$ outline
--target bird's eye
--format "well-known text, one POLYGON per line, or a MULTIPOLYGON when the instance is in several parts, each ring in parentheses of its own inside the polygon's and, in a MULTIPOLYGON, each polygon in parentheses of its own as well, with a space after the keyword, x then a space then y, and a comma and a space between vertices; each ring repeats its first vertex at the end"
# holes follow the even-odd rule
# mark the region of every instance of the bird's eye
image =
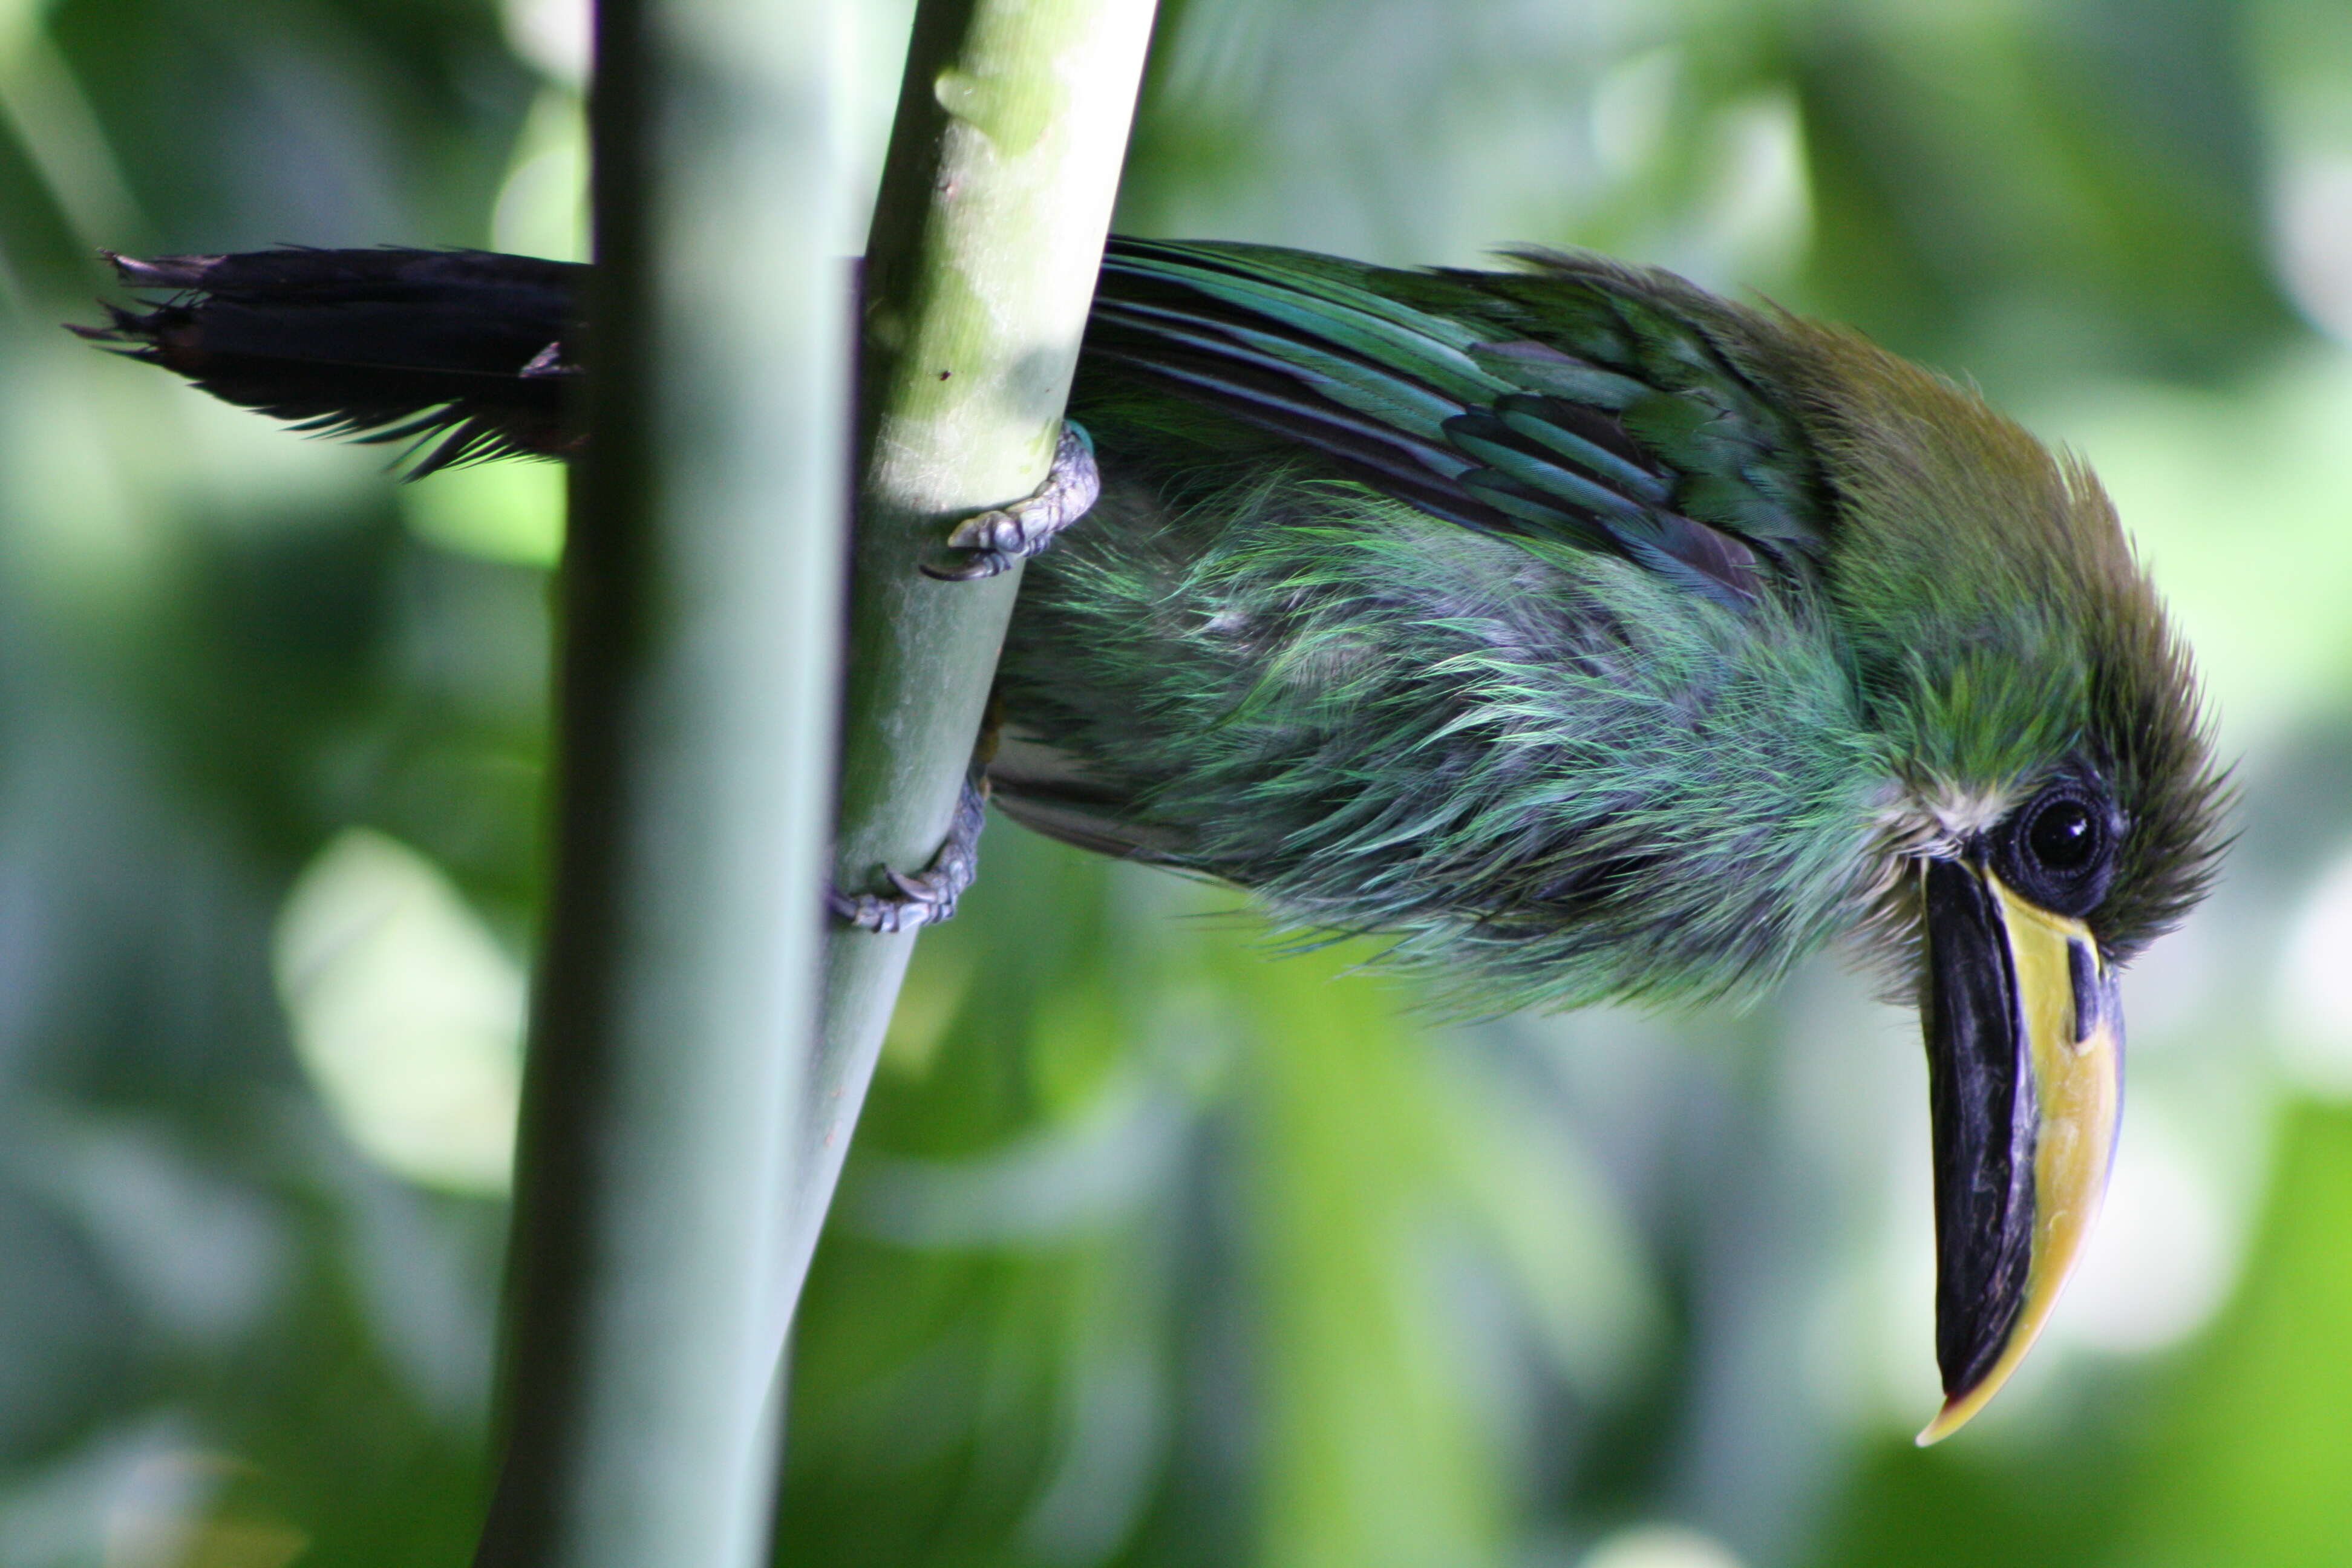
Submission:
POLYGON ((2074 873, 2087 865, 2098 848, 2096 825, 2084 804, 2070 798, 2062 798, 2047 804, 2032 815, 2026 826, 2027 850, 2043 868, 2061 873, 2074 873))
POLYGON ((2077 781, 2064 779, 2048 787, 1995 829, 1992 847, 1997 870, 2016 891, 2053 913, 2078 917, 2086 914, 2103 900, 2113 873, 2117 837, 2111 812, 2100 799, 2077 781))

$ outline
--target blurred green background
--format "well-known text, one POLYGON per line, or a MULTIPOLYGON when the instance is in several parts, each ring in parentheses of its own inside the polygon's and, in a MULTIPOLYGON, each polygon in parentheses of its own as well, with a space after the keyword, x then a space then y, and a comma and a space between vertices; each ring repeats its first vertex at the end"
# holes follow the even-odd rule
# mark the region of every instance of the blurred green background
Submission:
MULTIPOLYGON (((1119 220, 1131 232, 1286 241, 1395 262, 1473 262, 1502 241, 1586 244, 1841 319, 1960 375, 2098 466, 2200 655, 2242 794, 2240 846, 2212 901, 2126 978, 2135 1056, 2125 1137, 2104 1229, 2034 1360, 1983 1419, 1932 1452, 1908 1440, 1935 1406, 1924 1074, 1914 1024, 1829 962, 1751 1013, 1446 1022, 1340 951, 1277 959, 1231 895, 1078 857, 999 824, 964 918, 924 940, 805 1308, 796 1351, 782 1561, 825 1567, 1756 1568, 1908 1564, 2275 1565, 2352 1563, 2352 5, 2313 0, 1177 0, 1164 10, 1119 220)), ((0 0, 0 1568, 257 1568, 462 1563, 482 1495, 486 1391, 545 756, 547 568, 559 544, 561 474, 509 465, 394 486, 382 451, 301 441, 60 333, 105 286, 91 252, 400 241, 579 254, 583 10, 572 0, 0 0)), ((856 0, 844 42, 843 124, 868 184, 894 91, 904 0, 856 0)))

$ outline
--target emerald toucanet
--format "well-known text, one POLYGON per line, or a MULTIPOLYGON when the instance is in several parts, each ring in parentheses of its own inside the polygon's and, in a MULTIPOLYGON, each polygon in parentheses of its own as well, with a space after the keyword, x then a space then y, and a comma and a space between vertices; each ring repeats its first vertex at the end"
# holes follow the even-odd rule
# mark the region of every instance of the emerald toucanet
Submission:
MULTIPOLYGON (((1962 390, 1846 332, 1590 255, 1525 251, 1515 272, 1404 271, 1252 246, 1114 240, 1105 260, 1056 473, 1038 497, 967 523, 932 569, 948 577, 997 570, 1092 509, 1027 570, 997 681, 1002 731, 986 775, 1008 814, 1053 837, 1244 885, 1295 927, 1377 935, 1393 961, 1436 973, 1481 1010, 1749 995, 1835 939, 1849 938, 1922 1011, 1929 1062, 1939 1268, 1937 1348, 1948 1401, 1922 1440, 1956 1428, 2001 1384, 2041 1328, 2098 1209, 2117 1125, 2123 1037, 2116 972, 2202 895, 2217 856, 2221 796, 2188 660, 2095 479, 1962 390)), ((515 257, 386 249, 117 260, 126 283, 173 297, 87 331, 237 403, 331 433, 425 442, 415 471, 504 453, 564 454, 582 268, 515 257)), ((944 914, 969 872, 976 798, 938 867, 836 906, 865 925, 904 925, 944 914)))

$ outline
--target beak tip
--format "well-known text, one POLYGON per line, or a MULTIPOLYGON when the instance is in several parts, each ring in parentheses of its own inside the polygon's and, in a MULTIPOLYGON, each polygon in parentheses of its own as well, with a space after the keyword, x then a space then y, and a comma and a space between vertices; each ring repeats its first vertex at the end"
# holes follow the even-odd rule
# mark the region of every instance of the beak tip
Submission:
POLYGON ((1956 1389, 1947 1388, 1945 1400, 1934 1417, 1916 1436, 1916 1445, 1922 1448, 1936 1445, 1954 1434, 1979 1415, 2005 1384, 2038 1333, 2039 1324, 2034 1322, 2019 1337, 2013 1339, 2000 1361, 1968 1385, 1956 1389))

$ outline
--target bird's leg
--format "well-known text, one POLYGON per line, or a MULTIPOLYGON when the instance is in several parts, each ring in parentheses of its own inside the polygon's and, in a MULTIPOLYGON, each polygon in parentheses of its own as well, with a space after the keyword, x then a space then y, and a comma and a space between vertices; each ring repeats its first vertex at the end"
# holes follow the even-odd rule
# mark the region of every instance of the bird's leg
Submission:
MULTIPOLYGON (((1029 498, 966 518, 950 534, 945 545, 962 558, 921 563, 924 574, 944 581, 971 581, 992 576, 1045 548, 1059 532, 1086 514, 1099 496, 1100 481, 1089 435, 1079 425, 1066 420, 1047 477, 1029 498)), ((997 718, 992 699, 977 750, 962 786, 946 840, 925 870, 910 875, 885 868, 896 895, 847 894, 836 887, 827 889, 833 914, 854 927, 886 934, 912 931, 952 918, 959 900, 977 876, 977 844, 985 821, 986 761, 994 747, 997 718)))
POLYGON ((924 574, 944 581, 973 581, 1000 574, 1019 561, 1043 551, 1062 530, 1081 518, 1096 502, 1101 487, 1089 435, 1076 422, 1065 422, 1047 478, 1031 496, 1011 504, 975 514, 961 522, 946 541, 947 551, 957 552, 954 558, 921 563, 924 574))
MULTIPOLYGON (((1099 496, 1100 482, 1089 436, 1075 422, 1065 422, 1047 478, 1029 498, 967 518, 948 537, 947 549, 962 552, 961 560, 921 563, 925 574, 945 581, 971 581, 991 576, 1043 550, 1064 529, 1085 514, 1099 496)), ((960 897, 977 877, 977 844, 985 821, 986 761, 994 749, 997 717, 992 700, 945 840, 927 868, 913 875, 884 869, 896 894, 845 893, 835 886, 827 889, 832 913, 853 927, 886 934, 909 931, 952 918, 960 897)))
POLYGON ((926 869, 912 875, 886 869, 885 876, 897 890, 895 894, 845 894, 836 887, 827 889, 833 914, 853 927, 883 934, 909 931, 952 918, 959 899, 977 877, 977 845, 984 824, 987 785, 982 763, 976 759, 965 778, 946 839, 926 869))

